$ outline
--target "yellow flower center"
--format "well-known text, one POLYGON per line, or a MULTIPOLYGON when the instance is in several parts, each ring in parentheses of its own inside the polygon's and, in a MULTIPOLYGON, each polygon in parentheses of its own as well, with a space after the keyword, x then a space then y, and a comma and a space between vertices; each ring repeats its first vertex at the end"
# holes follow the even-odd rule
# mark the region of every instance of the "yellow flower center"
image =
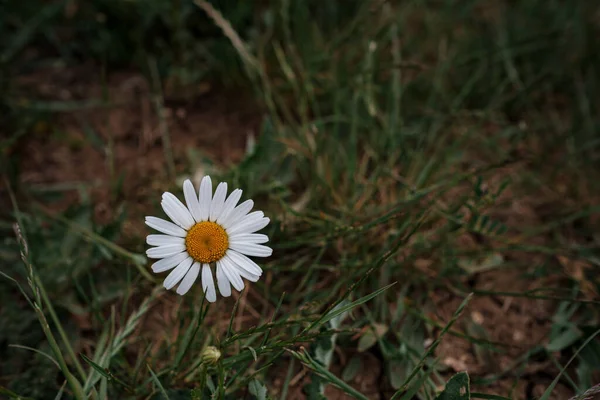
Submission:
POLYGON ((195 224, 188 232, 185 241, 187 252, 193 259, 201 263, 210 263, 220 260, 225 254, 229 246, 228 236, 224 229, 216 223, 207 221, 203 221, 195 224))

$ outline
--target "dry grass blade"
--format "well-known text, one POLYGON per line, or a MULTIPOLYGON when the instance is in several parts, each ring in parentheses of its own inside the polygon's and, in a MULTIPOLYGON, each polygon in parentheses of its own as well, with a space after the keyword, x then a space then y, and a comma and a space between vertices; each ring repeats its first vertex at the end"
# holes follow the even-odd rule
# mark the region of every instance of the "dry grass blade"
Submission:
MULTIPOLYGON (((163 289, 160 285, 154 289, 150 296, 145 299, 137 310, 131 314, 124 326, 116 332, 112 341, 108 346, 102 348, 101 354, 94 357, 94 362, 104 368, 108 368, 110 364, 111 359, 117 355, 126 345, 130 336, 137 327, 142 318, 148 311, 156 298, 163 289)), ((92 369, 86 380, 84 388, 87 394, 102 377, 95 369, 92 369)))
POLYGON ((598 384, 585 391, 582 395, 575 396, 568 400, 591 400, 595 399, 597 395, 600 395, 600 384, 598 384))
MULTIPOLYGON (((35 312, 50 347, 60 368, 69 384, 74 396, 78 400, 84 400, 85 397, 83 389, 78 379, 70 371, 64 356, 48 322, 42 308, 45 302, 47 306, 50 304, 48 298, 41 296, 45 291, 40 280, 37 276, 30 260, 29 247, 20 227, 20 223, 15 223, 14 228, 19 243, 21 247, 21 258, 29 273, 28 280, 30 287, 34 294, 33 308, 35 312)), ((73 351, 68 340, 64 345, 73 351)), ((57 328, 61 327, 60 323, 57 319, 57 328)))
POLYGON ((232 44, 239 54, 246 66, 251 70, 260 71, 259 63, 254 56, 252 56, 248 50, 246 45, 232 26, 230 22, 224 18, 222 14, 217 10, 208 2, 204 0, 194 0, 196 5, 206 12, 206 13, 223 32, 226 37, 230 40, 232 44))

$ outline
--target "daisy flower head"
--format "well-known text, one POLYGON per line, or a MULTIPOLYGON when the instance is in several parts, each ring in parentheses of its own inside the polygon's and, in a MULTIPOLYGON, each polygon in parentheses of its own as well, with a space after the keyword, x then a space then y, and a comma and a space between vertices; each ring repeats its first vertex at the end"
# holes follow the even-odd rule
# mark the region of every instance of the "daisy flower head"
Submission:
POLYGON ((172 270, 162 284, 168 290, 177 286, 176 292, 181 295, 188 292, 200 274, 202 287, 208 302, 216 302, 216 292, 212 269, 216 267, 216 278, 218 289, 222 296, 227 297, 231 295, 231 285, 240 292, 245 286, 242 278, 255 283, 262 274, 262 269, 247 256, 266 257, 272 255, 272 249, 264 245, 268 240, 267 235, 255 233, 267 226, 270 221, 262 211, 249 212, 253 206, 253 200, 247 200, 238 205, 242 193, 241 189, 235 189, 227 197, 227 182, 219 183, 213 195, 212 182, 208 175, 202 179, 198 193, 189 179, 183 183, 185 206, 173 193, 165 192, 162 197, 161 207, 173 223, 160 218, 147 216, 144 223, 163 234, 151 234, 147 236, 147 244, 153 246, 145 252, 149 258, 158 259, 152 266, 153 272, 158 273, 172 270))

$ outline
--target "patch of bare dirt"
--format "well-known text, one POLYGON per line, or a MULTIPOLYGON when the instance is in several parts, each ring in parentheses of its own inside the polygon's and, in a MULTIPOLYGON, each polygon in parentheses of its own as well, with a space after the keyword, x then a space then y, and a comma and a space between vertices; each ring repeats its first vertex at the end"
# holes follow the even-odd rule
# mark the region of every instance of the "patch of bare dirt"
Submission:
MULTIPOLYGON (((533 355, 524 365, 518 362, 529 350, 546 343, 556 305, 556 301, 518 297, 509 297, 492 295, 486 296, 479 295, 473 298, 454 328, 474 338, 483 339, 492 343, 496 351, 468 340, 447 334, 436 351, 436 355, 451 372, 448 376, 461 371, 468 371, 472 378, 492 378, 493 384, 485 385, 474 385, 472 390, 476 392, 500 395, 513 399, 526 399, 540 396, 559 372, 551 360, 533 355)), ((473 285, 473 290, 496 292, 515 292, 522 293, 544 286, 543 281, 526 277, 529 271, 521 269, 507 270, 503 269, 478 274, 473 285)), ((446 324, 463 300, 451 294, 435 294, 433 300, 436 306, 436 317, 441 324, 446 324)), ((566 399, 574 394, 571 389, 559 383, 553 392, 552 399, 566 399)))
MULTIPOLYGON (((124 201, 129 205, 141 205, 129 210, 129 221, 135 221, 151 211, 152 198, 157 192, 171 188, 175 182, 169 175, 167 154, 172 153, 176 176, 191 175, 196 171, 188 170, 189 164, 201 170, 206 160, 219 166, 239 161, 244 155, 248 134, 257 135, 261 117, 256 107, 246 98, 238 93, 221 92, 208 86, 199 89, 200 95, 188 100, 179 99, 175 90, 165 93, 164 107, 157 107, 156 97, 145 79, 138 74, 116 74, 110 78, 105 87, 89 83, 90 68, 81 68, 74 70, 51 71, 49 75, 24 77, 21 84, 36 92, 36 97, 49 100, 71 102, 75 110, 58 114, 46 123, 39 123, 33 132, 24 139, 17 150, 21 156, 21 185, 31 187, 78 183, 89 185, 97 220, 108 221, 115 206, 124 201), (106 105, 84 106, 89 99, 107 99, 106 105), (170 146, 162 141, 166 131, 170 140, 170 146), (115 182, 122 181, 122 190, 116 190, 115 182)), ((59 203, 58 208, 79 201, 76 190, 65 190, 65 201, 59 203)), ((142 225, 128 222, 125 226, 126 234, 141 234, 142 225)))
MULTIPOLYGON (((515 369, 515 362, 529 350, 544 343, 551 324, 554 307, 549 301, 525 298, 490 296, 476 296, 471 301, 462 317, 454 327, 473 337, 493 342, 498 351, 494 351, 481 345, 477 345, 468 340, 448 335, 444 339, 436 351, 440 360, 454 372, 467 371, 474 377, 485 377, 499 374, 503 377, 492 386, 505 386, 500 393, 491 386, 474 387, 474 391, 500 395, 516 399, 524 399, 529 397, 527 391, 536 380, 546 376, 555 376, 558 372, 549 360, 537 361, 531 360, 523 370, 515 369)), ((521 292, 535 288, 540 284, 523 278, 521 271, 491 271, 478 278, 475 289, 480 290, 521 292)), ((462 301, 458 297, 440 295, 435 300, 437 312, 442 316, 441 323, 446 323, 462 301)))

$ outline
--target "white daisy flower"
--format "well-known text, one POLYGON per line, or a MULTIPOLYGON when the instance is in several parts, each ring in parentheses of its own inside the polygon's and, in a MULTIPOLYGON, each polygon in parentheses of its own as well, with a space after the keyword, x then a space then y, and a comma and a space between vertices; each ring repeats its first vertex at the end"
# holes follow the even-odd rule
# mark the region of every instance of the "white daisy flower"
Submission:
POLYGON ((227 297, 231 295, 231 285, 240 292, 244 287, 244 278, 255 283, 262 274, 262 269, 247 256, 266 257, 272 255, 272 249, 262 244, 268 242, 267 235, 255 233, 267 226, 270 221, 261 211, 250 212, 253 206, 253 201, 249 200, 237 205, 242 193, 241 189, 236 189, 227 197, 227 184, 223 182, 219 184, 213 196, 210 176, 205 176, 202 180, 198 194, 190 180, 186 180, 183 185, 186 207, 173 193, 165 192, 162 197, 161 207, 173 222, 150 216, 145 219, 146 225, 164 234, 152 234, 147 236, 147 243, 152 246, 146 253, 149 258, 160 259, 152 265, 153 272, 157 273, 172 270, 164 281, 164 287, 169 290, 179 284, 176 292, 181 295, 187 293, 200 274, 205 297, 210 302, 216 302, 216 294, 211 265, 216 265, 217 285, 222 296, 227 297))

